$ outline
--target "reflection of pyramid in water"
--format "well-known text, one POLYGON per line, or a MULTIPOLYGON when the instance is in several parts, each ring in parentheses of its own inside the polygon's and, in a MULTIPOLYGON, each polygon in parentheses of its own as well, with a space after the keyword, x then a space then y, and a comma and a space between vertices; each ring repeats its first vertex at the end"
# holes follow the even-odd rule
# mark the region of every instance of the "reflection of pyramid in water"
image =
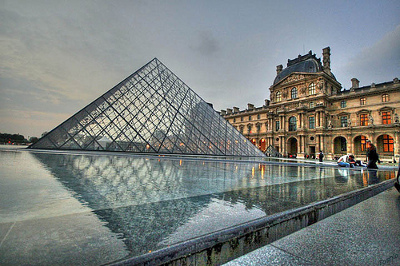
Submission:
POLYGON ((29 148, 43 149, 90 150, 125 151, 129 152, 148 153, 198 154, 215 155, 264 156, 261 152, 204 101, 192 90, 157 59, 155 58, 130 76, 47 134, 29 148))

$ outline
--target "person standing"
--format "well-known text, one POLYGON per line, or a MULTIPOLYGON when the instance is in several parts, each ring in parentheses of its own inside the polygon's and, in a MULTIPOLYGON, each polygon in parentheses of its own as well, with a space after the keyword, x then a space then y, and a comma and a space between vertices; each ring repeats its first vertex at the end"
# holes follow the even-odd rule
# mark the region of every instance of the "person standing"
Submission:
POLYGON ((322 151, 320 149, 319 158, 319 162, 323 162, 323 159, 324 155, 322 151))
POLYGON ((378 169, 377 162, 380 163, 379 156, 376 150, 376 149, 375 145, 370 142, 368 142, 369 147, 367 149, 367 159, 368 161, 367 168, 372 169, 378 169))

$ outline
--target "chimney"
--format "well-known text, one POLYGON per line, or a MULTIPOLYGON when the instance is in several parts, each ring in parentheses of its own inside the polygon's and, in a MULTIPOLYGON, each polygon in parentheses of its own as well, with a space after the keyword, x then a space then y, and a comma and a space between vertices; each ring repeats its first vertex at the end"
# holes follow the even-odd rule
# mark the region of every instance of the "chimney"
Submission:
POLYGON ((352 84, 352 87, 350 88, 354 89, 359 88, 359 80, 356 78, 352 78, 351 80, 352 84))
POLYGON ((270 104, 270 100, 266 99, 265 100, 265 106, 269 106, 270 104))
POLYGON ((249 103, 248 104, 248 110, 253 110, 254 109, 254 105, 249 103))
POLYGON ((228 108, 227 109, 227 113, 226 111, 227 115, 233 114, 232 113, 232 109, 228 108))
POLYGON ((239 108, 237 107, 233 107, 234 113, 239 113, 239 108))
POLYGON ((276 69, 277 75, 280 74, 283 68, 283 65, 279 65, 275 67, 277 68, 276 69))
POLYGON ((330 47, 327 47, 323 49, 323 70, 327 72, 328 73, 330 73, 331 70, 330 65, 330 47))

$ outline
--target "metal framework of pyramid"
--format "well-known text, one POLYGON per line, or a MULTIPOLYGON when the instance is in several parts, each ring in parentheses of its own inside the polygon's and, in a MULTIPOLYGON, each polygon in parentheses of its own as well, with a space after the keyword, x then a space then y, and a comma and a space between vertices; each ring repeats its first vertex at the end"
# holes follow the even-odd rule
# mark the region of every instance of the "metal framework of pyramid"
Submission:
POLYGON ((154 59, 74 115, 58 126, 29 147, 39 149, 88 150, 120 151, 142 153, 179 154, 237 156, 263 156, 265 155, 222 117, 207 103, 203 100, 180 79, 155 57, 154 59))

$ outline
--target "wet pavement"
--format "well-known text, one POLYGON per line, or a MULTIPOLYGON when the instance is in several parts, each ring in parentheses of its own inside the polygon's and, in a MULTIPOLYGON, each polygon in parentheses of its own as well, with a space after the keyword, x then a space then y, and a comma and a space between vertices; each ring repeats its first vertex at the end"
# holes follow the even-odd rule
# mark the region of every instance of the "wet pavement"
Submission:
POLYGON ((268 265, 400 265, 400 194, 394 187, 377 195, 323 220, 265 246, 225 264, 225 266, 268 265))
POLYGON ((31 264, 47 265, 51 264, 64 265, 76 264, 95 265, 109 263, 144 254, 253 220, 337 196, 347 192, 369 187, 394 177, 395 171, 365 171, 358 169, 341 169, 319 165, 282 164, 276 163, 223 161, 180 158, 164 158, 96 153, 84 153, 66 152, 59 154, 52 152, 38 153, 16 150, 0 150, 0 265, 31 264))

